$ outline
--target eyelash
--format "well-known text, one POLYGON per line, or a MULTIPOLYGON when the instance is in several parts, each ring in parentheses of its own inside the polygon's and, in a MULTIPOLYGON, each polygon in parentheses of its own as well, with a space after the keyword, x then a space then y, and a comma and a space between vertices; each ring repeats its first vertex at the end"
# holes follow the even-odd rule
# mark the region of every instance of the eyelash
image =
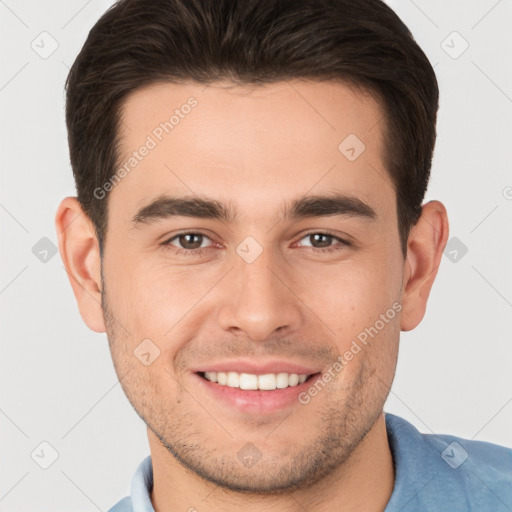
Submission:
MULTIPOLYGON (((210 247, 191 249, 182 248, 174 246, 170 243, 182 236, 187 235, 198 235, 211 240, 209 236, 201 232, 189 231, 191 232, 183 232, 173 236, 160 244, 167 249, 174 250, 176 254, 197 255, 202 255, 210 247)), ((339 251, 352 245, 351 243, 331 233, 322 231, 313 231, 303 235, 299 241, 309 236, 317 234, 332 237, 332 239, 340 243, 340 245, 338 246, 322 248, 308 247, 316 252, 325 253, 330 253, 339 251)))

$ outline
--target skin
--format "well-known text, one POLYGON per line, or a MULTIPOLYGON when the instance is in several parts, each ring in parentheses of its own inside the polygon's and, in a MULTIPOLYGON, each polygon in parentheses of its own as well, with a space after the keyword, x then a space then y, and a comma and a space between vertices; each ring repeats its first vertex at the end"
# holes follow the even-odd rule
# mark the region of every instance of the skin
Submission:
POLYGON ((346 511, 383 511, 393 491, 394 469, 382 410, 395 374, 400 332, 414 329, 424 317, 426 304, 448 236, 447 211, 438 200, 424 204, 421 218, 410 232, 405 260, 400 249, 395 192, 383 163, 384 125, 381 107, 368 93, 339 83, 294 81, 249 88, 218 83, 207 86, 195 84, 155 84, 136 91, 123 104, 121 163, 146 140, 147 135, 192 95, 199 103, 111 192, 108 199, 109 221, 102 263, 93 226, 74 197, 64 198, 56 215, 60 251, 84 321, 94 331, 107 333, 113 361, 124 390, 137 413, 146 422, 154 472, 153 505, 157 512, 176 510, 243 510, 320 511, 338 509, 341 502, 346 511), (267 414, 244 412, 206 391, 193 371, 201 365, 235 359, 266 361, 276 358, 312 367, 325 374, 362 331, 374 324, 394 304, 401 304, 401 311, 304 406, 297 402, 267 414), (164 193, 214 199, 238 210, 233 222, 179 216, 136 225, 130 222, 137 211, 164 193), (302 196, 338 193, 354 195, 376 211, 374 220, 347 214, 283 220, 283 207, 302 196), (352 163, 337 149, 341 141, 352 132, 366 145, 366 150, 352 163), (194 253, 176 237, 168 247, 160 243, 184 232, 203 232, 203 253, 194 253), (235 250, 248 235, 256 239, 263 252, 249 265, 235 250), (133 352, 145 338, 151 340, 161 353, 149 366, 143 365, 133 352), (335 250, 325 253, 309 234, 326 232, 351 242, 349 246, 332 237, 325 246, 335 250), (261 455, 255 464, 243 464, 237 455, 247 443, 261 455))

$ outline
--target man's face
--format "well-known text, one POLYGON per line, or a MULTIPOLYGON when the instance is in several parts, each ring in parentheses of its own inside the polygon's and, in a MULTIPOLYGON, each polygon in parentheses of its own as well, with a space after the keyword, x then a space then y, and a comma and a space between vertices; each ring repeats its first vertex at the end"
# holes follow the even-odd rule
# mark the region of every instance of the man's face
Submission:
POLYGON ((119 162, 123 166, 143 144, 148 148, 110 193, 108 226, 103 261, 103 304, 113 360, 127 397, 149 428, 150 442, 160 443, 186 466, 205 478, 229 488, 268 492, 314 482, 344 462, 379 418, 395 373, 400 326, 400 304, 404 267, 397 224, 395 192, 383 163, 384 142, 382 111, 371 97, 339 83, 292 82, 247 88, 188 84, 158 84, 136 91, 124 103, 119 162), (161 126, 177 109, 179 119, 167 133, 161 126), (195 200, 195 204, 165 202, 164 198, 195 200), (214 201, 219 208, 201 206, 200 201, 214 201), (237 373, 243 386, 277 389, 239 389, 237 373), (192 96, 198 103, 190 108, 182 108, 192 96), (289 374, 307 375, 307 381, 301 382, 289 374), (326 202, 321 199, 340 196, 342 200, 326 202), (316 203, 308 203, 312 196, 320 198, 316 203))

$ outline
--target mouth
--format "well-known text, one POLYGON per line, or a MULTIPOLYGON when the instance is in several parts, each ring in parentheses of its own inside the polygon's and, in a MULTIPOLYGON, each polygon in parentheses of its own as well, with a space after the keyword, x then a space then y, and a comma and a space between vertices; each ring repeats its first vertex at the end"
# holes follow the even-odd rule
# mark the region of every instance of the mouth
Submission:
POLYGON ((207 396, 216 402, 221 409, 237 414, 254 415, 259 417, 290 412, 290 408, 304 407, 299 400, 299 395, 313 385, 317 379, 321 377, 321 372, 314 369, 292 364, 278 363, 258 366, 252 363, 242 364, 231 364, 227 362, 214 367, 197 369, 192 373, 199 392, 199 396, 207 396))
POLYGON ((316 374, 307 374, 287 373, 283 372, 277 373, 255 374, 249 373, 241 373, 233 371, 223 372, 209 371, 207 372, 197 372, 201 377, 210 382, 218 384, 220 386, 226 386, 232 388, 237 388, 242 390, 253 391, 259 390, 264 391, 270 391, 278 389, 285 389, 289 387, 294 387, 304 383, 316 374))

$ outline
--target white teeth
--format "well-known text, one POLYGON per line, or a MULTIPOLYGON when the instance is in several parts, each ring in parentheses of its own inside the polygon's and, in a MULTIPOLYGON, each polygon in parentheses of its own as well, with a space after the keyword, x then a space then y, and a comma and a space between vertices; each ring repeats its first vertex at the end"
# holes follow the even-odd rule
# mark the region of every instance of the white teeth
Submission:
POLYGON ((227 386, 232 387, 239 387, 240 381, 240 376, 238 373, 234 372, 228 372, 227 375, 227 386))
POLYGON ((264 390, 272 390, 276 389, 276 378, 275 374, 266 374, 262 375, 258 375, 258 385, 259 389, 264 390))
POLYGON ((299 375, 297 374, 291 374, 289 377, 289 386, 297 386, 299 383, 299 375))
POLYGON ((285 373, 257 375, 253 374, 232 372, 205 372, 204 377, 211 382, 215 382, 221 385, 226 385, 229 387, 238 388, 246 390, 267 390, 282 389, 296 386, 305 382, 308 376, 305 374, 291 374, 285 373))
POLYGON ((217 372, 205 372, 205 378, 211 381, 212 382, 217 382, 217 372))
POLYGON ((278 373, 276 379, 276 387, 279 389, 285 388, 289 386, 289 375, 286 373, 278 373))
POLYGON ((253 374, 241 373, 243 374, 240 374, 239 382, 239 386, 241 389, 248 390, 254 390, 258 389, 259 385, 258 380, 258 376, 253 374))

